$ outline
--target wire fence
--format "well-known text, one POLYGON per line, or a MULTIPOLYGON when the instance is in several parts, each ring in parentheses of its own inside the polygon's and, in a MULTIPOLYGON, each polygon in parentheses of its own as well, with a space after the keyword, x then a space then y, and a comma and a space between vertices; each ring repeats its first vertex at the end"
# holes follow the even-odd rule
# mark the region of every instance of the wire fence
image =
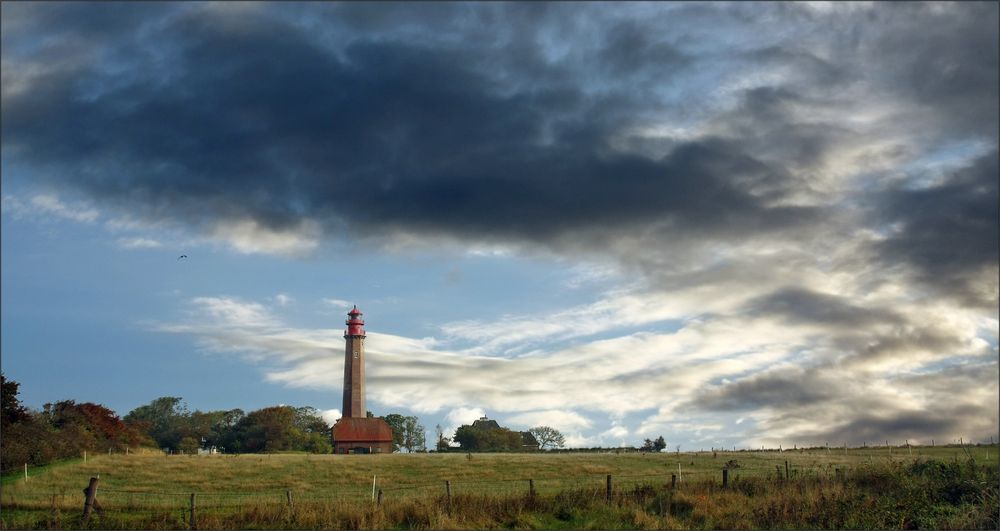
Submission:
MULTIPOLYGON (((332 492, 279 489, 248 491, 221 491, 202 490, 190 492, 97 487, 94 509, 100 513, 120 513, 158 515, 189 518, 191 512, 243 512, 257 510, 273 510, 278 507, 292 508, 311 505, 396 503, 405 501, 426 500, 449 504, 453 498, 505 498, 558 495, 569 492, 593 498, 619 499, 649 489, 682 489, 689 484, 737 485, 743 480, 758 479, 781 481, 802 479, 835 480, 847 478, 852 471, 851 467, 811 467, 779 465, 773 467, 734 467, 723 470, 676 470, 664 473, 635 475, 596 474, 572 477, 518 478, 491 480, 449 480, 421 483, 390 483, 339 488, 332 492)), ((47 510, 79 510, 83 507, 87 488, 74 491, 63 490, 47 493, 35 491, 13 493, 7 488, 0 499, 6 509, 47 510)))

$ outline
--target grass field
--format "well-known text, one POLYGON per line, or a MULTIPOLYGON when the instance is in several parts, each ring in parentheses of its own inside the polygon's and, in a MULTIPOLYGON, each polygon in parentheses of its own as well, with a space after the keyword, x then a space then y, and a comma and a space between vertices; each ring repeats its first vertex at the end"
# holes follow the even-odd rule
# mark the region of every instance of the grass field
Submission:
POLYGON ((48 468, 29 477, 4 478, 0 523, 5 528, 81 528, 83 493, 90 477, 99 477, 98 498, 103 510, 86 525, 101 528, 190 528, 191 494, 195 494, 197 528, 622 528, 997 528, 997 446, 968 448, 944 447, 822 449, 795 451, 636 454, 552 453, 520 454, 406 454, 357 456, 272 454, 231 456, 104 455, 48 468), (722 470, 728 462, 730 486, 722 490, 722 470), (606 501, 607 475, 612 477, 612 501, 606 501), (373 479, 376 491, 382 490, 381 506, 373 498, 373 479), (671 488, 671 475, 680 475, 676 488, 671 488), (451 503, 446 496, 446 481, 450 483, 451 503))

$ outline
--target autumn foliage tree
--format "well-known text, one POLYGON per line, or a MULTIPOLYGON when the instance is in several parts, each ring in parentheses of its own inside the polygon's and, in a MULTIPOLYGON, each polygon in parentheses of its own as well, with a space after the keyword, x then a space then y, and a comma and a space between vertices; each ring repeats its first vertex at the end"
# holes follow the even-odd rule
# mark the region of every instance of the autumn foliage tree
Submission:
POLYGON ((23 406, 17 398, 19 387, 17 383, 3 378, 3 436, 0 440, 0 469, 7 471, 24 464, 35 465, 45 464, 57 459, 77 457, 84 451, 101 452, 108 450, 122 450, 127 446, 137 446, 151 441, 143 432, 126 424, 111 410, 99 404, 83 403, 67 400, 46 404, 41 413, 32 413, 23 406))

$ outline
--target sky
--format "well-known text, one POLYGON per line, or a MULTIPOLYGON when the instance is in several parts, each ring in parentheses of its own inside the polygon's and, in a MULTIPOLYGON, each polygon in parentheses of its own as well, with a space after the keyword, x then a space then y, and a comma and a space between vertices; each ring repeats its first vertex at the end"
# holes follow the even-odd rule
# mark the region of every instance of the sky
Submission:
POLYGON ((561 431, 571 447, 635 445, 663 435, 670 449, 987 441, 1000 426, 998 355, 998 5, 994 3, 168 3, 21 3, 2 5, 2 368, 31 408, 64 399, 102 403, 122 415, 161 396, 181 396, 191 410, 254 409, 281 404, 317 407, 332 421, 339 417, 343 374, 343 319, 355 303, 367 319, 367 401, 373 413, 417 415, 431 433, 438 424, 447 432, 484 415, 516 430, 545 424, 561 431))

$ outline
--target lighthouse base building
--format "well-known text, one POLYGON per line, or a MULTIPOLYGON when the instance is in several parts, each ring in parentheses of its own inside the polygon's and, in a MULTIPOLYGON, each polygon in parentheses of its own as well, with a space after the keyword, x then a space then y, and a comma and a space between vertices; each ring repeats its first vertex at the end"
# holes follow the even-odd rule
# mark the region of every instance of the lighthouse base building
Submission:
POLYGON ((343 418, 338 420, 332 429, 334 453, 339 454, 359 453, 363 454, 370 453, 392 453, 392 431, 388 424, 380 418, 343 418))
POLYGON ((349 312, 346 323, 348 327, 344 335, 346 341, 343 404, 342 417, 336 422, 331 431, 333 447, 336 454, 371 453, 391 453, 393 436, 392 431, 388 424, 381 418, 367 417, 365 401, 364 343, 366 336, 361 312, 356 306, 349 312))

